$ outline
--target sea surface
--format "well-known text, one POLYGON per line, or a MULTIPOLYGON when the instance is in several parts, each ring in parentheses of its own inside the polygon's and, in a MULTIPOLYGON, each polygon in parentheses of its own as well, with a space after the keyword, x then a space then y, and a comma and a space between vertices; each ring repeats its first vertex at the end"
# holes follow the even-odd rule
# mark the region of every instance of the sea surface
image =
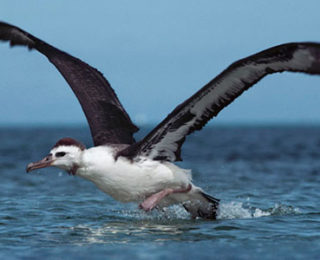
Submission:
MULTIPOLYGON (((146 213, 139 210, 136 204, 121 204, 100 191, 90 182, 68 174, 58 169, 42 169, 26 175, 25 168, 28 163, 43 158, 59 138, 69 136, 79 139, 87 145, 91 144, 90 134, 87 129, 82 127, 64 128, 41 127, 27 128, 20 127, 0 129, 0 259, 180 259, 320 259, 320 126, 220 126, 207 128, 188 138, 183 147, 183 161, 179 166, 193 170, 193 181, 210 194, 222 200, 217 221, 197 219, 192 221, 182 207, 178 205, 159 212, 146 213)), ((142 136, 149 129, 143 129, 142 136)))

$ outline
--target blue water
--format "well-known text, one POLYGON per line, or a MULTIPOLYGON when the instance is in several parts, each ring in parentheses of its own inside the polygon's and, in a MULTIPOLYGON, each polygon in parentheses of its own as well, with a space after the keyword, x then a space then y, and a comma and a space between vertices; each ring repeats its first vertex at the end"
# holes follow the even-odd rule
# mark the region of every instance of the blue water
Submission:
POLYGON ((0 259, 15 259, 19 258, 40 259, 86 259, 90 258, 117 259, 206 259, 210 258, 229 259, 319 259, 320 249, 320 212, 319 208, 320 154, 320 127, 297 127, 293 126, 281 127, 221 127, 207 128, 188 139, 183 148, 184 162, 178 164, 183 167, 192 169, 194 182, 212 195, 221 199, 221 206, 217 221, 191 220, 181 206, 170 207, 164 212, 145 213, 139 210, 135 204, 120 204, 96 189, 94 185, 80 178, 71 176, 57 169, 45 169, 29 174, 25 174, 25 166, 30 162, 43 158, 59 137, 72 136, 90 145, 90 136, 87 129, 81 128, 0 128, 0 259))

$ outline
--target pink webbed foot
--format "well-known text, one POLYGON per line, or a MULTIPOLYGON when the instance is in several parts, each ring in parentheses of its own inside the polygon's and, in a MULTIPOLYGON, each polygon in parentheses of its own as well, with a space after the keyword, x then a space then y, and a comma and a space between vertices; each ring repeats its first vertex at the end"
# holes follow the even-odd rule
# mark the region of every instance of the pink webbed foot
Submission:
POLYGON ((149 211, 156 207, 159 202, 165 197, 173 193, 185 193, 190 191, 192 187, 192 186, 190 183, 187 188, 177 189, 172 189, 168 188, 161 191, 152 195, 142 202, 139 206, 142 209, 146 211, 149 211))

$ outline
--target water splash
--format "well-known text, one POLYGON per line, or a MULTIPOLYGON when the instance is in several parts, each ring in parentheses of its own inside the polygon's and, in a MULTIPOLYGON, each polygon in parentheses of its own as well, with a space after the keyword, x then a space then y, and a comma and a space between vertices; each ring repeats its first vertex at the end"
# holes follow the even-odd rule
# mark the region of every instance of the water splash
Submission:
MULTIPOLYGON (((271 216, 280 216, 300 214, 301 213, 299 209, 295 207, 288 205, 277 203, 271 208, 263 208, 252 206, 248 199, 246 202, 236 201, 226 202, 220 203, 218 212, 217 219, 221 220, 226 219, 240 219, 257 218, 271 216)), ((156 209, 150 212, 145 212, 137 208, 134 205, 128 209, 115 209, 110 211, 108 217, 115 219, 127 221, 158 221, 161 223, 190 220, 190 214, 180 205, 175 205, 161 209, 156 209)))
MULTIPOLYGON (((277 203, 273 207, 269 208, 263 208, 252 206, 249 199, 245 202, 237 201, 226 202, 220 203, 218 212, 217 219, 221 220, 226 219, 240 219, 257 218, 271 216, 276 216, 295 215, 301 213, 299 209, 293 206, 277 203)), ((173 221, 190 220, 190 214, 180 205, 175 205, 161 209, 156 209, 150 212, 145 212, 137 208, 133 205, 130 209, 116 209, 109 213, 116 219, 121 219, 127 221, 133 221, 137 220, 141 221, 159 221, 164 223, 173 221)))
POLYGON ((252 212, 251 214, 250 209, 244 207, 242 202, 232 202, 228 203, 222 203, 220 204, 217 218, 220 219, 226 219, 245 218, 251 218, 252 216, 252 212))
POLYGON ((288 215, 292 215, 301 214, 301 210, 300 209, 289 205, 279 204, 275 204, 275 206, 271 209, 271 215, 279 216, 288 215))
POLYGON ((186 219, 190 219, 190 215, 189 214, 182 206, 178 205, 173 205, 173 206, 162 208, 164 209, 158 210, 156 209, 150 212, 145 212, 141 210, 138 209, 134 210, 120 210, 117 215, 121 216, 127 219, 138 220, 160 220, 158 221, 165 220, 174 220, 181 219, 185 220, 186 219))
POLYGON ((267 209, 262 209, 250 206, 241 202, 237 202, 233 201, 228 203, 221 203, 220 206, 217 218, 220 219, 225 219, 248 218, 256 218, 268 216, 278 216, 298 214, 301 213, 299 209, 292 206, 281 204, 275 204, 274 207, 267 209))

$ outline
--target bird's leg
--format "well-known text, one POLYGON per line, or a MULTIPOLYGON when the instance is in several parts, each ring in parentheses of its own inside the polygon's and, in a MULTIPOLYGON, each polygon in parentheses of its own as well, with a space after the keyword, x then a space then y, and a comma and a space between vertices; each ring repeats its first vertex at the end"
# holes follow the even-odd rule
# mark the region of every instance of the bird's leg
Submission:
POLYGON ((142 202, 139 206, 141 208, 146 211, 150 211, 151 210, 165 197, 171 194, 176 193, 186 193, 190 191, 192 187, 192 185, 190 184, 186 187, 188 188, 174 189, 168 188, 154 194, 149 197, 142 202))

